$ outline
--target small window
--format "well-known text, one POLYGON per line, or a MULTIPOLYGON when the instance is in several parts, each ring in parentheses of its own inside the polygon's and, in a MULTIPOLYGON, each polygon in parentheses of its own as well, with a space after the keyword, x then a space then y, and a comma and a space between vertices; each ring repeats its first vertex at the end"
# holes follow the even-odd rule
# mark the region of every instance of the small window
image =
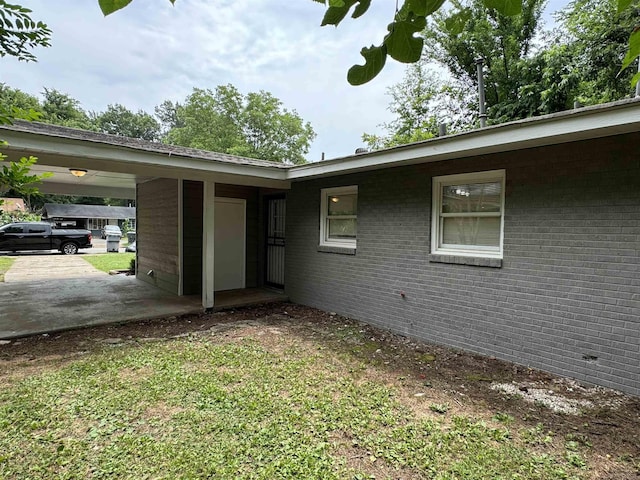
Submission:
POLYGON ((502 258, 505 170, 436 177, 433 178, 432 252, 434 254, 502 258))
POLYGON ((27 233, 33 233, 31 234, 40 233, 44 233, 48 232, 46 226, 42 225, 29 225, 27 228, 27 233))
POLYGON ((357 224, 357 204, 358 190, 357 186, 348 186, 321 190, 321 213, 320 236, 320 245, 352 248, 356 248, 357 224))

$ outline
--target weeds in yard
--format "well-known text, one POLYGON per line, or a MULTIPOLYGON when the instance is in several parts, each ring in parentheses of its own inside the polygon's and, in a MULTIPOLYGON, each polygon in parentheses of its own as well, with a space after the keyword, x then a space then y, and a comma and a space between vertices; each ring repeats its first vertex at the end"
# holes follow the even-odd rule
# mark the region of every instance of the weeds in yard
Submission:
MULTIPOLYGON (((503 425, 495 428, 478 419, 460 415, 419 417, 402 401, 397 388, 368 375, 360 360, 312 345, 304 347, 281 340, 275 345, 263 345, 257 340, 228 338, 224 340, 204 336, 157 343, 111 347, 28 375, 5 375, 4 387, 0 392, 0 478, 128 478, 317 479, 368 478, 493 479, 498 478, 543 479, 581 478, 585 464, 578 445, 558 452, 548 449, 543 426, 523 433, 524 443, 503 425), (536 444, 535 452, 528 449, 531 442, 536 444)), ((432 404, 429 409, 440 414, 450 411, 449 404, 432 404)))
POLYGON ((4 282, 4 275, 9 269, 11 267, 15 260, 15 258, 5 257, 0 257, 0 282, 4 282))

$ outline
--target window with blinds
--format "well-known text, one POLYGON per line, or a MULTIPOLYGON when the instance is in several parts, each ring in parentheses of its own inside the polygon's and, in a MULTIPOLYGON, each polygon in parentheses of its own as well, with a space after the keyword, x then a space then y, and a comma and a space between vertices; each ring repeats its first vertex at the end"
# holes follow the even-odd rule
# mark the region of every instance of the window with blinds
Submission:
POLYGON ((505 170, 435 177, 433 179, 432 254, 479 256, 502 258, 505 170))

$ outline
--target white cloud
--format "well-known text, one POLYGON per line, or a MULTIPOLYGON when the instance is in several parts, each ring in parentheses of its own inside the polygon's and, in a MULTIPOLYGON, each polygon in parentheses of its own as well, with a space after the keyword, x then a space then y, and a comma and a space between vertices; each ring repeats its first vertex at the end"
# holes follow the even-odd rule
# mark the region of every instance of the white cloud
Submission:
POLYGON ((243 92, 267 90, 282 100, 286 108, 297 111, 304 119, 311 122, 318 135, 308 158, 318 160, 322 151, 329 158, 350 154, 360 145, 360 134, 377 132, 379 124, 390 120, 385 89, 401 79, 404 67, 390 60, 380 76, 365 86, 353 87, 346 82, 346 73, 350 66, 363 60, 359 53, 361 47, 379 43, 393 14, 395 2, 373 2, 370 12, 357 20, 345 19, 339 27, 319 27, 324 7, 310 0, 180 0, 172 7, 168 0, 135 0, 129 7, 106 18, 100 12, 96 0, 31 0, 28 5, 34 12, 34 17, 48 23, 54 33, 52 47, 35 51, 40 62, 27 64, 6 57, 1 60, 0 81, 33 94, 41 92, 43 87, 54 88, 70 94, 88 110, 101 111, 109 104, 120 103, 130 108, 153 112, 153 107, 166 99, 182 101, 194 87, 213 88, 217 85, 231 83, 243 92))

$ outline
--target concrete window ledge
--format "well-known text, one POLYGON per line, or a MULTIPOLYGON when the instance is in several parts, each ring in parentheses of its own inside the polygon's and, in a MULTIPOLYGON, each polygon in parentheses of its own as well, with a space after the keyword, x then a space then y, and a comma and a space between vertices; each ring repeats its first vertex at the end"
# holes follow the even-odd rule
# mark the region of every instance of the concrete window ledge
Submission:
POLYGON ((431 254, 429 257, 429 262, 436 263, 443 263, 474 266, 496 268, 502 268, 502 259, 478 257, 455 256, 451 255, 445 255, 431 254))
POLYGON ((318 252, 330 253, 348 255, 356 255, 356 249, 354 248, 343 247, 331 246, 327 246, 319 245, 317 249, 318 252))

